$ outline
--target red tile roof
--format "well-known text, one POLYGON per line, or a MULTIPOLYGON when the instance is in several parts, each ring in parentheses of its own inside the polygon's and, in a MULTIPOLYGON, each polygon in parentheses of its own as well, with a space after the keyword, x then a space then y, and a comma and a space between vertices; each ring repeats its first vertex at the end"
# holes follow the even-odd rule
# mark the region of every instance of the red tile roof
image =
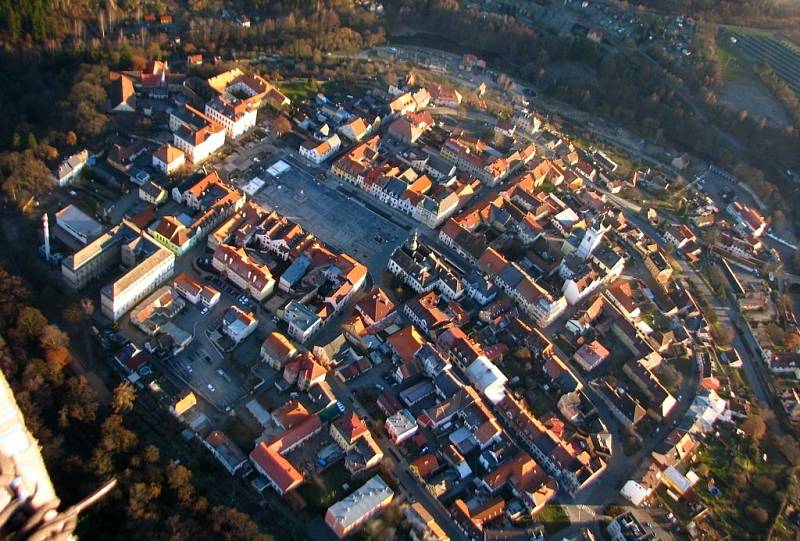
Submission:
POLYGON ((345 440, 351 443, 355 442, 358 438, 367 432, 367 428, 363 421, 358 416, 354 411, 349 414, 339 418, 333 424, 334 428, 343 436, 345 440))
POLYGON ((415 354, 423 346, 426 341, 425 339, 414 326, 408 326, 388 337, 388 342, 397 355, 406 362, 413 360, 415 354))

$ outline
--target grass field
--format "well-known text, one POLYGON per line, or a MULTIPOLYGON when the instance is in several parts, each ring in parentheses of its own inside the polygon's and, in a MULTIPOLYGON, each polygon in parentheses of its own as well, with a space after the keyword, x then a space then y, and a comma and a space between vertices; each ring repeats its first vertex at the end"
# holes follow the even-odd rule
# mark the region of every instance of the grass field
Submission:
POLYGON ((565 511, 562 506, 555 504, 547 504, 544 508, 536 517, 536 520, 543 525, 549 537, 554 535, 557 532, 569 527, 571 523, 565 511))
POLYGON ((310 85, 308 80, 303 82, 283 83, 277 85, 280 91, 286 95, 291 101, 301 100, 318 91, 318 83, 312 82, 310 85))

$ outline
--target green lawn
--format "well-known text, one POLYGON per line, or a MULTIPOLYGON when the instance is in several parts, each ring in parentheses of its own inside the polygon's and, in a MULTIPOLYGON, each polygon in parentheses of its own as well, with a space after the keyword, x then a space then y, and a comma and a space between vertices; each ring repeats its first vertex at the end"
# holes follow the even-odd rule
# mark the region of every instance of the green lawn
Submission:
POLYGON ((324 513, 329 506, 341 499, 346 495, 343 485, 350 482, 350 476, 345 467, 343 461, 329 468, 319 475, 310 476, 307 483, 301 486, 298 490, 300 494, 308 504, 307 510, 313 513, 324 513))
POLYGON ((282 83, 277 85, 280 91, 286 95, 292 102, 305 99, 318 91, 318 83, 309 84, 306 80, 305 82, 289 83, 282 83))
POLYGON ((543 525, 549 537, 554 535, 557 532, 569 527, 571 523, 563 507, 556 504, 547 504, 544 508, 536 517, 536 520, 543 525))
POLYGON ((727 82, 734 82, 742 79, 748 76, 751 72, 750 63, 735 51, 727 38, 720 38, 718 41, 718 46, 717 50, 719 55, 723 70, 723 79, 727 82))

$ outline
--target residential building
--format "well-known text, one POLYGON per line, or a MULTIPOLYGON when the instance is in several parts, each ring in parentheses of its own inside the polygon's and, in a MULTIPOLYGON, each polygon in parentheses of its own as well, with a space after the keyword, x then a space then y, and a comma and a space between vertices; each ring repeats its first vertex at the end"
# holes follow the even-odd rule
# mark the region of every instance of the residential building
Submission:
POLYGON ((506 501, 500 497, 495 497, 472 507, 468 506, 461 498, 457 499, 453 505, 452 515, 462 530, 467 534, 468 538, 473 540, 484 539, 484 532, 487 525, 503 516, 506 508, 506 501))
POLYGON ((452 325, 452 317, 438 306, 439 301, 439 297, 435 292, 431 291, 407 302, 403 309, 404 313, 409 319, 413 323, 424 333, 429 333, 435 335, 452 325))
POLYGON ((664 239, 670 244, 676 248, 681 249, 685 247, 688 244, 696 241, 696 237, 692 231, 684 224, 671 224, 667 229, 667 230, 664 234, 664 239))
POLYGON ((332 505, 328 509, 325 516, 325 522, 341 540, 342 539, 355 532, 367 522, 383 511, 393 501, 394 493, 380 476, 376 475, 368 480, 365 484, 348 496, 332 505))
POLYGON ((183 152, 177 148, 169 144, 164 144, 152 154, 152 166, 164 173, 168 175, 180 169, 185 163, 185 156, 183 152))
POLYGON ((405 516, 416 533, 419 539, 427 541, 450 541, 450 538, 421 502, 417 501, 406 508, 405 516))
POLYGON ((343 451, 348 451, 353 448, 358 440, 363 436, 368 433, 368 429, 364 423, 355 412, 351 412, 340 417, 331 423, 330 434, 333 439, 343 451))
POLYGON ((197 164, 202 162, 224 145, 225 141, 226 130, 224 126, 212 120, 206 115, 187 104, 183 109, 178 109, 170 114, 169 126, 173 134, 173 145, 183 152, 192 163, 197 164))
POLYGON ((277 332, 272 332, 267 337, 262 344, 260 352, 261 360, 271 367, 277 370, 282 371, 285 365, 298 354, 297 348, 283 335, 277 332))
POLYGON ((227 99, 237 99, 256 109, 266 104, 276 109, 282 109, 290 104, 290 100, 273 85, 261 76, 254 74, 245 74, 239 67, 207 79, 207 84, 211 89, 227 99))
POLYGON ((249 457, 256 471, 265 477, 278 494, 282 496, 298 487, 305 480, 304 475, 283 456, 322 430, 322 423, 318 415, 306 415, 289 429, 267 442, 262 441, 254 448, 249 457))
POLYGON ((338 130, 342 136, 351 141, 359 142, 370 135, 372 132, 372 126, 367 124, 363 118, 358 116, 351 120, 341 125, 338 130))
POLYGON ((188 274, 184 272, 175 277, 173 281, 173 288, 182 296, 195 305, 199 303, 206 307, 212 307, 217 304, 221 296, 219 291, 209 286, 200 283, 188 274))
POLYGON ((158 206, 165 202, 168 198, 167 191, 158 184, 152 181, 147 181, 139 187, 138 194, 140 199, 150 204, 158 206))
POLYGON ((595 369, 604 363, 610 357, 610 351, 597 340, 595 340, 584 345, 576 351, 573 357, 576 362, 580 365, 583 370, 589 372, 595 369))
POLYGON ((302 391, 308 390, 311 386, 320 384, 324 381, 327 371, 314 354, 304 351, 285 364, 283 371, 283 378, 290 384, 296 384, 298 388, 302 391))
POLYGON ((657 541, 658 538, 651 528, 640 522, 632 512, 627 512, 618 516, 611 521, 606 529, 612 541, 657 541))
POLYGON ((127 113, 136 111, 136 95, 133 81, 129 76, 114 72, 109 72, 109 78, 112 82, 112 88, 110 94, 110 112, 122 112, 127 113))
POLYGON ((255 316, 252 312, 246 312, 235 305, 231 305, 229 309, 223 314, 222 323, 222 327, 223 333, 229 337, 237 344, 244 340, 256 330, 258 322, 255 316))
POLYGON ((355 305, 355 309, 368 326, 375 325, 383 321, 390 314, 394 311, 395 305, 382 288, 376 286, 355 305))
POLYGON ((505 395, 506 390, 505 385, 508 380, 504 373, 485 356, 480 356, 466 368, 466 375, 475 387, 493 404, 500 402, 505 395))
POLYGON ((672 409, 678 402, 666 389, 658 379, 645 365, 642 359, 628 361, 623 367, 623 371, 650 401, 650 409, 662 418, 667 416, 672 409))
POLYGON ((101 311, 108 317, 116 321, 126 311, 160 285, 162 281, 172 274, 175 258, 171 252, 163 248, 148 235, 130 222, 124 222, 110 230, 62 261, 62 275, 69 286, 74 289, 79 289, 104 272, 121 263, 126 272, 116 281, 101 290, 101 311))
POLYGON ((726 211, 733 217, 736 222, 737 229, 748 233, 755 237, 761 236, 766 230, 768 226, 768 222, 758 210, 751 206, 738 201, 734 201, 727 206, 726 211))
POLYGON ((673 271, 672 267, 667 261, 664 255, 659 251, 648 253, 644 258, 645 267, 659 283, 666 284, 671 278, 673 271))
POLYGON ((372 166, 377 159, 379 155, 380 136, 375 135, 366 141, 356 146, 333 163, 331 169, 332 174, 360 188, 364 188, 364 182, 371 170, 372 166))
POLYGON ((210 433, 202 442, 206 447, 231 475, 235 475, 247 463, 247 457, 241 449, 222 431, 216 430, 210 433))
POLYGON ((216 96, 205 104, 205 114, 213 121, 225 127, 227 137, 231 139, 236 139, 251 129, 255 127, 257 120, 257 108, 248 102, 240 100, 234 97, 216 96))
POLYGON ((141 239, 122 246, 122 258, 124 263, 126 259, 132 260, 132 268, 119 279, 101 289, 101 313, 115 322, 120 319, 128 310, 154 290, 173 273, 175 261, 174 254, 149 239, 141 239))
POLYGON ((305 343, 314 334, 318 331, 322 324, 322 318, 315 312, 306 306, 296 301, 291 301, 284 310, 282 319, 288 324, 288 331, 289 335, 301 343, 305 343))
POLYGON ((244 249, 221 244, 215 251, 212 260, 212 266, 237 286, 259 302, 271 295, 274 289, 275 282, 268 267, 250 258, 244 249))
POLYGON ((401 409, 394 414, 388 417, 385 422, 385 428, 393 444, 397 445, 414 435, 418 429, 418 425, 416 420, 412 414, 406 409, 401 409))
POLYGON ((58 186, 64 186, 72 182, 79 176, 89 159, 89 152, 85 149, 64 159, 58 166, 53 173, 54 182, 58 186))
POLYGON ((615 387, 605 380, 597 385, 598 395, 606 404, 612 413, 623 426, 631 428, 645 417, 646 411, 637 400, 624 389, 620 387, 615 387))
POLYGON ((337 134, 333 134, 321 142, 313 141, 308 141, 300 146, 299 151, 300 155, 314 163, 319 164, 335 154, 341 147, 341 140, 337 134))

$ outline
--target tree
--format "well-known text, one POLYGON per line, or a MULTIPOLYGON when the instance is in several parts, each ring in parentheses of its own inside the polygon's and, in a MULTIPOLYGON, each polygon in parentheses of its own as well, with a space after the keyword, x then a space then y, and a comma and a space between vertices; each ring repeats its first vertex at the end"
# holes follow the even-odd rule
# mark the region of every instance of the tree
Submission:
POLYGON ((677 389, 683 384, 683 376, 672 364, 662 363, 658 370, 658 377, 665 386, 670 389, 677 389))
POLYGON ((77 327, 83 320, 84 316, 84 312, 79 304, 71 304, 65 308, 62 313, 63 320, 71 327, 77 327))
POLYGON ((56 325, 48 324, 42 330, 39 337, 42 348, 47 350, 60 348, 68 346, 69 340, 67 334, 60 330, 56 325))
POLYGON ((752 505, 747 508, 747 515, 755 521, 760 524, 766 524, 769 519, 769 515, 767 511, 762 507, 757 505, 752 505))
POLYGON ((112 410, 115 414, 123 414, 132 411, 136 397, 135 389, 131 383, 127 381, 123 381, 114 389, 111 406, 112 410))
POLYGON ((760 441, 766 433, 766 424, 762 416, 758 414, 750 414, 742 423, 741 428, 750 439, 754 442, 760 441))
POLYGON ((282 136, 292 131, 292 126, 290 121, 287 117, 283 115, 279 115, 275 120, 273 124, 275 131, 278 136, 282 136))
POLYGON ((532 353, 531 353, 530 349, 524 346, 521 346, 514 351, 514 357, 518 362, 523 363, 531 361, 532 357, 532 353))
POLYGON ((112 414, 103 423, 101 429, 101 440, 100 444, 103 448, 112 453, 122 453, 127 452, 134 448, 138 442, 138 438, 136 434, 125 427, 121 416, 117 414, 112 414))
POLYGON ((783 346, 786 340, 786 336, 784 331, 778 324, 773 321, 766 325, 766 331, 771 340, 775 345, 779 346, 783 346))
POLYGON ((764 495, 767 496, 772 495, 776 489, 776 485, 775 481, 768 477, 764 476, 759 476, 755 478, 753 483, 756 489, 764 495))
POLYGON ((7 199, 20 206, 25 205, 30 197, 35 197, 49 190, 51 186, 51 172, 44 162, 36 156, 33 150, 28 149, 21 152, 8 152, 0 156, 0 182, 7 199))
POLYGON ((721 344, 730 344, 736 336, 735 330, 731 324, 726 324, 718 321, 712 325, 712 333, 715 341, 721 344))
POLYGON ((43 314, 36 308, 30 306, 26 306, 21 309, 17 318, 16 325, 13 330, 13 337, 21 346, 40 336, 44 330, 48 323, 43 314))
POLYGON ((75 147, 78 143, 78 138, 75 132, 71 130, 66 133, 65 140, 65 144, 70 147, 75 147))
POLYGON ((46 350, 45 354, 45 358, 48 364, 53 370, 61 371, 68 365, 71 360, 71 357, 68 349, 64 346, 46 350))
POLYGON ((87 380, 84 376, 70 378, 67 382, 67 390, 64 397, 64 402, 59 414, 60 422, 63 428, 68 425, 69 420, 76 420, 82 422, 90 422, 95 420, 98 406, 95 392, 89 384, 87 380))
POLYGON ((145 520, 155 520, 158 516, 158 508, 153 502, 161 495, 161 486, 155 483, 134 483, 130 489, 128 504, 128 512, 134 519, 145 520))

